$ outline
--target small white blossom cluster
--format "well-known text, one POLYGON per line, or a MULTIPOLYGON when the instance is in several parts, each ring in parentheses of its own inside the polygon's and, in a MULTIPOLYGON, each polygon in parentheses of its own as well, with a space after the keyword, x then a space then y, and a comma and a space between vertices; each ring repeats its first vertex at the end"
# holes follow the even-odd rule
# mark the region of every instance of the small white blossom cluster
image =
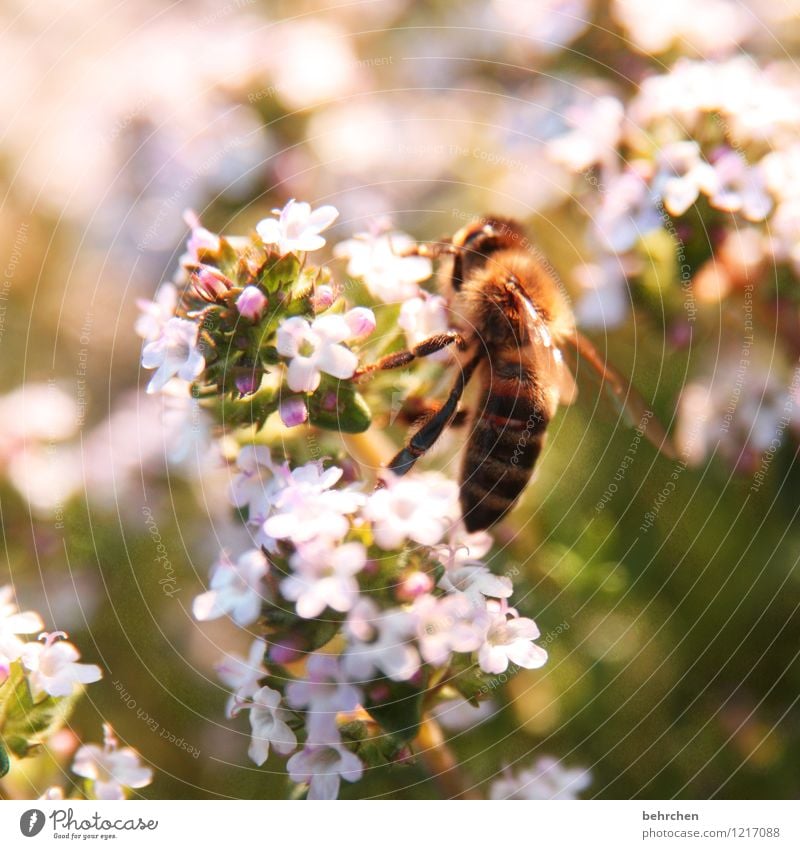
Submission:
POLYGON ((628 320, 635 299, 665 326, 669 344, 685 348, 693 339, 693 324, 717 322, 722 343, 717 350, 692 349, 692 360, 723 355, 713 378, 693 376, 678 402, 679 438, 687 463, 698 464, 718 451, 736 468, 750 472, 779 447, 787 433, 797 433, 793 376, 797 335, 794 326, 775 321, 775 312, 793 300, 800 264, 800 74, 795 64, 775 58, 763 61, 738 49, 760 35, 759 13, 750 14, 732 0, 711 0, 697 6, 685 0, 659 6, 644 0, 614 0, 613 13, 641 54, 660 55, 679 45, 684 55, 664 64, 643 60, 631 95, 623 95, 613 81, 587 80, 563 111, 567 126, 546 141, 547 157, 561 169, 585 219, 586 262, 574 268, 572 282, 577 285, 576 318, 587 329, 617 326, 628 320), (780 342, 765 370, 750 349, 760 337, 773 348, 777 337, 780 342), (731 322, 724 317, 739 311, 743 319, 731 322))
MULTIPOLYGON (((770 256, 800 272, 798 209, 800 204, 797 133, 800 123, 800 76, 794 67, 760 67, 751 57, 720 57, 713 59, 680 59, 665 71, 646 76, 628 103, 609 88, 592 97, 583 96, 566 111, 568 130, 548 141, 548 157, 574 176, 573 192, 586 201, 588 242, 597 249, 592 261, 576 270, 575 281, 584 291, 576 306, 578 320, 589 328, 619 324, 626 317, 630 300, 625 278, 635 277, 649 257, 639 249, 644 241, 662 229, 685 242, 704 242, 707 257, 729 245, 725 261, 714 266, 713 286, 708 268, 692 268, 698 301, 717 301, 735 290, 744 275, 770 256), (701 201, 711 209, 701 227, 689 214, 701 201), (746 257, 737 246, 747 241, 746 257)), ((678 31, 661 25, 650 4, 629 0, 618 0, 616 13, 640 34, 648 49, 658 52, 644 28, 668 45, 678 31)), ((715 5, 725 26, 702 26, 705 32, 735 41, 744 16, 732 5, 721 0, 715 5)), ((692 26, 700 16, 676 12, 672 4, 667 14, 675 25, 692 26)))
POLYGON ((344 469, 316 461, 294 469, 274 463, 266 446, 242 447, 230 493, 235 506, 245 508, 258 545, 234 561, 225 554, 212 569, 209 590, 194 599, 194 615, 201 621, 228 615, 242 628, 273 620, 271 610, 292 611, 297 619, 287 633, 274 626, 269 637, 255 640, 248 658, 229 656, 219 666, 220 677, 234 692, 228 704, 229 716, 248 708, 253 731, 249 755, 260 766, 272 748, 283 756, 295 751, 301 729, 305 736, 303 748, 288 761, 289 777, 298 782, 310 782, 309 798, 330 798, 338 791, 339 779, 356 780, 363 770, 357 756, 343 745, 336 718, 388 697, 394 683, 423 687, 431 669, 445 669, 461 655, 485 674, 502 674, 512 665, 530 670, 544 665, 548 654, 534 642, 540 633, 533 620, 522 617, 507 603, 512 591, 510 579, 496 576, 478 559, 492 543, 486 534, 465 536, 460 527, 456 484, 433 472, 388 479, 384 487, 367 494, 357 484, 343 483, 344 469), (339 616, 342 651, 336 656, 308 650, 318 620, 339 616), (279 681, 278 666, 307 658, 305 679, 287 684, 284 693, 264 682, 279 681), (411 551, 416 555, 415 566, 385 568, 387 563, 395 564, 411 551))
MULTIPOLYGON (((85 795, 91 799, 115 801, 128 798, 127 791, 142 788, 150 784, 153 778, 153 770, 149 767, 142 765, 139 754, 130 747, 119 747, 119 743, 110 725, 104 723, 104 743, 102 747, 96 744, 87 744, 80 747, 76 753, 71 767, 71 771, 85 780, 85 795)), ((64 790, 59 786, 54 786, 47 789, 41 798, 52 800, 64 799, 64 790)))
POLYGON ((687 465, 696 466, 717 452, 731 465, 746 473, 753 473, 769 463, 788 435, 800 436, 800 367, 787 374, 769 364, 770 352, 755 350, 745 358, 737 360, 732 356, 723 359, 713 374, 689 382, 681 392, 676 444, 687 465))
MULTIPOLYGON (((361 278, 375 308, 387 311, 390 339, 371 342, 377 319, 370 307, 346 304, 328 269, 309 265, 307 255, 326 244, 321 233, 336 220, 336 209, 293 202, 258 224, 251 238, 217 237, 190 216, 191 234, 175 284, 164 284, 153 302, 143 303, 137 330, 145 340, 141 363, 154 372, 147 390, 169 396, 177 385, 192 401, 211 410, 225 430, 219 453, 231 460, 230 502, 243 518, 251 546, 236 554, 222 552, 212 567, 207 588, 193 600, 193 614, 201 622, 226 617, 253 636, 248 656, 226 655, 217 670, 229 693, 226 716, 248 715, 251 730, 249 758, 260 767, 273 752, 286 758, 289 779, 307 788, 308 798, 336 798, 342 783, 360 780, 365 767, 402 759, 429 709, 459 697, 471 711, 489 690, 485 679, 512 670, 540 668, 547 660, 536 624, 511 606, 512 582, 494 574, 482 559, 492 545, 488 534, 467 535, 461 523, 457 484, 437 473, 423 472, 397 478, 388 473, 377 489, 366 486, 352 460, 320 459, 315 436, 304 439, 291 429, 303 424, 325 431, 360 433, 369 427, 372 412, 354 379, 362 362, 375 360, 390 345, 414 344, 449 327, 445 300, 420 287, 433 273, 430 259, 417 255, 411 238, 386 226, 338 244, 335 255, 347 259, 347 274, 361 278), (287 460, 277 460, 270 448, 277 426, 287 460), (413 694, 415 707, 396 715, 413 694), (449 689, 440 695, 438 682, 446 677, 449 689)), ((388 406, 379 383, 368 400, 388 406)))
MULTIPOLYGON (((405 233, 376 226, 372 232, 363 232, 335 246, 334 255, 347 260, 347 275, 361 279, 372 296, 381 302, 401 305, 398 324, 404 330, 407 344, 411 348, 424 339, 450 329, 448 312, 445 299, 438 295, 432 295, 418 285, 431 277, 433 269, 430 258, 413 254, 414 241, 405 233)), ((434 354, 433 360, 446 360, 449 354, 445 351, 434 354)))
POLYGON ((34 611, 19 612, 14 599, 13 589, 7 585, 0 588, 0 686, 11 674, 12 664, 18 663, 28 682, 33 700, 38 701, 48 697, 62 698, 71 696, 78 686, 99 681, 103 674, 98 665, 79 663, 80 654, 76 647, 67 640, 67 635, 61 631, 47 633, 40 615, 34 611), (38 633, 38 640, 21 639, 38 633))
POLYGON ((312 395, 320 392, 320 406, 332 415, 337 412, 336 383, 354 377, 359 358, 352 348, 370 336, 376 324, 373 312, 364 306, 341 312, 342 301, 325 280, 326 271, 306 264, 307 255, 327 244, 321 232, 329 228, 339 214, 332 205, 312 209, 308 203, 290 200, 285 207, 257 224, 253 236, 222 238, 205 229, 194 214, 186 213, 191 231, 175 283, 163 283, 153 301, 140 300, 136 332, 144 339, 141 366, 154 372, 147 385, 147 393, 163 393, 169 398, 182 397, 194 407, 193 418, 199 418, 197 395, 191 388, 204 385, 240 399, 259 394, 265 377, 277 372, 282 378, 283 388, 270 387, 264 418, 275 409, 288 428, 308 421, 312 395))
MULTIPOLYGON (((12 587, 3 585, 0 589, 0 746, 7 744, 17 758, 31 756, 40 744, 56 740, 71 708, 70 701, 83 685, 100 681, 103 672, 97 665, 80 662, 80 653, 62 631, 46 632, 40 615, 33 611, 19 611, 12 587)), ((96 799, 125 799, 125 790, 143 787, 152 781, 152 769, 141 766, 137 753, 129 748, 119 749, 112 731, 106 726, 104 749, 92 744, 79 747, 71 767, 74 773, 86 779, 84 794, 96 799)), ((46 791, 44 798, 64 798, 63 789, 55 786, 46 791)), ((8 769, 8 752, 3 748, 0 775, 8 769)))
POLYGON ((501 776, 492 783, 490 791, 490 798, 496 800, 573 800, 591 784, 591 773, 583 768, 569 768, 554 758, 545 756, 538 759, 531 767, 522 769, 515 774, 507 767, 501 776))

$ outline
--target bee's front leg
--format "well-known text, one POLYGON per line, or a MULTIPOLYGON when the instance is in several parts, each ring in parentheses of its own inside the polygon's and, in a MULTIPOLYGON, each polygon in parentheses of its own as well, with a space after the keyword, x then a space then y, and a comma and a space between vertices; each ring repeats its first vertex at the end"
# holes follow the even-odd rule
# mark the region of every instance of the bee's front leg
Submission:
POLYGON ((416 359, 426 357, 454 344, 462 351, 466 349, 467 344, 461 335, 454 330, 427 338, 412 348, 384 356, 375 362, 361 367, 353 374, 356 379, 376 371, 393 369, 402 367, 416 359))
POLYGON ((445 238, 436 242, 418 243, 400 250, 395 250, 392 245, 392 250, 395 255, 400 257, 419 256, 431 259, 437 259, 442 256, 455 253, 456 249, 449 240, 445 238))

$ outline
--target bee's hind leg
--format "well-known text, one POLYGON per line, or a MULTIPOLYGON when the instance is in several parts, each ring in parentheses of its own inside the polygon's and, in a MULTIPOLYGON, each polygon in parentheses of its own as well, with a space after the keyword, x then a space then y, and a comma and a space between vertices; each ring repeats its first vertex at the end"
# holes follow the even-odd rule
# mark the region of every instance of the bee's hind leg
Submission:
POLYGON ((409 472, 417 460, 427 452, 457 415, 458 405, 468 382, 480 360, 480 356, 476 356, 466 364, 460 373, 446 401, 436 413, 419 427, 402 450, 392 459, 387 468, 395 474, 401 476, 409 472))
MULTIPOLYGON (((391 423, 397 422, 419 427, 435 416, 441 408, 441 405, 424 398, 416 396, 411 396, 405 402, 400 410, 393 418, 391 423)), ((449 425, 452 429, 464 426, 469 419, 469 411, 464 409, 458 409, 449 425)))

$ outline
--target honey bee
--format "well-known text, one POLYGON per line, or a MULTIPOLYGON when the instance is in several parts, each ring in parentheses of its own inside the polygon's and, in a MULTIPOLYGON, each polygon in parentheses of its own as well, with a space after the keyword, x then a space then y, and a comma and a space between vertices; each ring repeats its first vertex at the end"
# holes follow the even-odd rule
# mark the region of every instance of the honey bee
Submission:
POLYGON ((625 379, 604 362, 590 342, 577 331, 568 301, 545 262, 534 252, 521 225, 512 219, 489 217, 470 222, 449 239, 418 246, 408 252, 443 259, 439 273, 440 288, 452 313, 454 330, 427 338, 411 349, 388 355, 358 370, 357 377, 379 370, 397 368, 450 346, 457 348, 460 372, 445 402, 414 432, 403 449, 387 465, 396 476, 406 474, 456 418, 466 386, 473 377, 480 387, 475 408, 468 419, 469 429, 460 473, 460 501, 465 525, 469 533, 487 529, 503 518, 515 505, 528 484, 544 443, 547 428, 559 404, 571 404, 576 395, 576 384, 561 351, 569 347, 594 370, 631 418, 644 422, 644 435, 666 455, 674 456, 668 438, 646 405, 625 379))

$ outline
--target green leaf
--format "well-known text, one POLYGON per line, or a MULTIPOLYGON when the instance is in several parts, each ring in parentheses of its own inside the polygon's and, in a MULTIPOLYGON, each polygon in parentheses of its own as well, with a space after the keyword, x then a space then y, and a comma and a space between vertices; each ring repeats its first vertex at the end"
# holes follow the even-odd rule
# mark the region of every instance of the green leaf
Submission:
POLYGON ((367 696, 364 706, 369 714, 391 738, 390 747, 394 751, 413 740, 418 734, 422 711, 425 688, 416 687, 406 682, 394 682, 387 679, 379 679, 374 682, 367 696), (382 692, 380 700, 373 701, 372 694, 388 688, 388 694, 382 692))
MULTIPOLYGON (((223 273, 230 278, 234 278, 236 275, 239 257, 238 253, 225 237, 220 236, 220 248, 217 254, 210 254, 208 258, 212 260, 223 273)), ((203 253, 200 256, 201 261, 205 261, 203 253)))
POLYGON ((399 754, 404 750, 406 744, 391 735, 382 735, 378 737, 365 740, 359 743, 356 751, 360 759, 365 762, 367 766, 374 767, 382 766, 396 762, 399 754))
POLYGON ((10 769, 10 760, 7 752, 1 741, 0 741, 0 778, 4 777, 8 773, 10 769))
POLYGON ((370 409, 362 395, 357 391, 352 383, 331 378, 325 378, 318 390, 308 399, 309 420, 311 424, 324 429, 347 433, 360 433, 368 430, 372 419, 370 409))
POLYGON ((278 409, 279 401, 278 393, 270 387, 258 391, 252 395, 242 398, 221 397, 218 402, 217 418, 228 426, 245 425, 243 426, 256 425, 260 428, 269 416, 278 409))
POLYGON ((289 254, 278 259, 269 258, 263 269, 260 283, 267 293, 274 293, 289 286, 295 282, 299 274, 300 264, 298 258, 293 254, 289 254))
POLYGON ((82 688, 75 690, 71 696, 58 698, 49 696, 35 703, 28 682, 18 662, 12 665, 9 678, 0 690, 0 716, 5 746, 16 756, 20 758, 27 756, 65 724, 82 692, 82 688))
POLYGON ((517 669, 512 663, 507 672, 496 675, 484 673, 474 661, 471 654, 454 654, 449 671, 446 690, 450 691, 454 690, 471 703, 476 706, 505 684, 517 669))

